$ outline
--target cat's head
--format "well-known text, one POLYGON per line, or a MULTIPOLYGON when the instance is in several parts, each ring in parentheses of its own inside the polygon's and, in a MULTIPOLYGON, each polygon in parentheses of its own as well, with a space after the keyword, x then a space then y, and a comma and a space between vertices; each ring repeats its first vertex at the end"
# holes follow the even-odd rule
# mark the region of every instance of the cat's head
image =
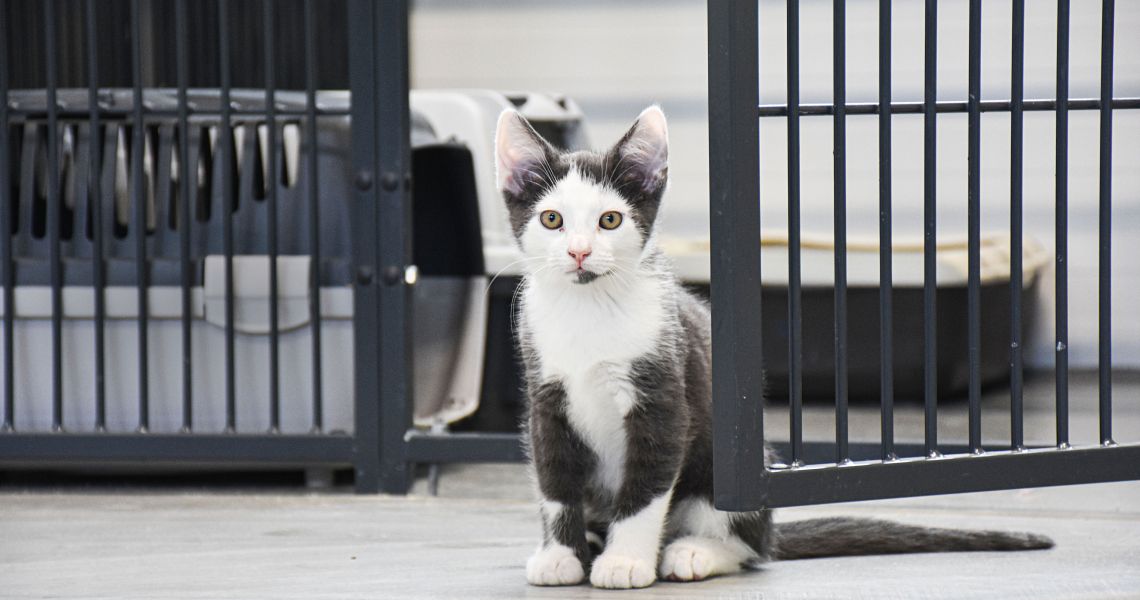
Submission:
POLYGON ((511 228, 524 256, 525 271, 532 275, 586 285, 603 276, 634 271, 650 241, 654 223, 668 181, 667 164, 668 147, 666 121, 663 112, 655 106, 646 109, 616 144, 605 152, 562 152, 543 139, 517 111, 507 109, 499 117, 496 138, 497 183, 508 208, 511 228))

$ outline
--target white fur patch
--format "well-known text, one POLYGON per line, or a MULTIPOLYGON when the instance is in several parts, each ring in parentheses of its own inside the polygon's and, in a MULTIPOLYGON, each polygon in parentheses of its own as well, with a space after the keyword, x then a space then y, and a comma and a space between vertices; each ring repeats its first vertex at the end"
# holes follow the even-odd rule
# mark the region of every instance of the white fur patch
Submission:
POLYGON ((659 570, 661 578, 676 581, 697 581, 711 576, 741 572, 742 565, 754 557, 754 553, 743 541, 734 536, 727 539, 719 539, 690 536, 680 538, 669 544, 663 552, 659 570))
POLYGON ((676 503, 672 508, 670 514, 669 531, 672 536, 683 536, 692 535, 720 539, 727 539, 731 536, 730 514, 716 509, 711 503, 702 498, 689 498, 676 503))
POLYGON ((694 581, 717 575, 734 573, 743 569, 742 565, 757 558, 753 549, 731 532, 731 514, 718 510, 707 500, 700 498, 690 498, 677 503, 671 510, 669 528, 670 536, 679 536, 666 547, 662 554, 659 570, 661 578, 676 581, 694 581))
POLYGON ((544 547, 540 547, 527 563, 526 573, 528 584, 539 586, 550 586, 575 585, 582 582, 585 577, 583 566, 572 549, 564 545, 556 543, 552 543, 544 547))
POLYGON ((672 489, 653 500, 638 513, 614 523, 610 527, 605 551, 595 560, 591 569, 590 580, 593 586, 605 588, 637 588, 649 586, 655 581, 658 553, 664 528, 666 514, 672 493, 672 489))
POLYGON ((628 369, 602 364, 590 369, 584 376, 568 377, 565 381, 568 396, 567 415, 571 425, 598 457, 597 479, 600 485, 615 494, 621 487, 626 459, 626 437, 623 419, 634 401, 633 391, 628 384, 623 384, 628 369))

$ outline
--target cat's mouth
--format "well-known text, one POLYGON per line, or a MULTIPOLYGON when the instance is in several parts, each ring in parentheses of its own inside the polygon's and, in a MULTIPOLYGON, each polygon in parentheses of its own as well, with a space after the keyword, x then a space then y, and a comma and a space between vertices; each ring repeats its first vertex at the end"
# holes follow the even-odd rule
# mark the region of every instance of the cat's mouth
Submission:
POLYGON ((602 274, 584 269, 579 268, 573 272, 576 276, 575 283, 580 284, 588 284, 599 278, 602 274))

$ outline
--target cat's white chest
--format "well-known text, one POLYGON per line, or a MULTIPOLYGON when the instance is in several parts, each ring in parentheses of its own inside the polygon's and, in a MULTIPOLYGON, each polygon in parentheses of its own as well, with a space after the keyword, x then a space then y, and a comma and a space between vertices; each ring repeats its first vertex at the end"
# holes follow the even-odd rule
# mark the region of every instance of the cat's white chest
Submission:
POLYGON ((636 393, 628 379, 628 365, 603 363, 582 374, 565 378, 564 383, 567 394, 567 416, 571 426, 594 452, 598 459, 596 482, 612 493, 617 493, 623 479, 626 453, 625 417, 636 401, 636 393))
POLYGON ((528 287, 524 301, 531 344, 539 356, 544 378, 564 378, 583 375, 600 364, 627 364, 654 351, 658 345, 665 313, 662 303, 662 291, 658 285, 643 285, 619 295, 607 293, 608 289, 599 283, 595 289, 572 290, 568 293, 555 289, 544 289, 540 286, 528 287))
POLYGON ((567 393, 567 416, 571 425, 598 457, 597 483, 615 493, 622 482, 626 451, 625 417, 638 400, 629 376, 631 365, 638 359, 651 353, 658 347, 664 312, 656 287, 647 287, 638 293, 620 297, 616 302, 601 289, 595 290, 573 290, 573 294, 555 294, 545 290, 529 290, 524 300, 532 350, 538 354, 543 379, 556 379, 562 381, 567 393))

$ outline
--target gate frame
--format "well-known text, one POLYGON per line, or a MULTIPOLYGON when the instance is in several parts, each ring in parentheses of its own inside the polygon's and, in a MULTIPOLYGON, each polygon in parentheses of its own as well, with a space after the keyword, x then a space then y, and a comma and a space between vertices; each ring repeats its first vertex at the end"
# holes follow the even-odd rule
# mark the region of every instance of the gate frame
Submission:
MULTIPOLYGON (((408 0, 350 0, 345 16, 348 20, 354 186, 357 191, 352 233, 355 365, 354 433, 282 434, 274 430, 264 433, 149 433, 145 425, 146 400, 141 401, 142 418, 139 430, 132 433, 69 433, 61 427, 50 433, 23 433, 11 427, 13 382, 11 333, 12 311, 5 311, 7 375, 5 379, 4 426, 0 431, 0 468, 102 465, 228 466, 239 465, 334 468, 354 467, 357 493, 407 492, 411 476, 404 437, 411 424, 410 303, 410 279, 404 276, 411 259, 410 188, 410 159, 407 46, 408 0)), ((7 47, 0 43, 0 113, 0 124, 9 121, 7 47)), ((47 24, 45 40, 48 49, 49 99, 54 93, 56 26, 47 24)), ((12 299, 10 237, 4 236, 0 254, 5 280, 5 298, 12 299)), ((0 199, 5 207, 11 202, 7 156, 0 154, 0 199)), ((140 38, 139 1, 132 2, 132 40, 140 38)), ((0 153, 8 150, 7 126, 0 128, 0 153)), ((179 43, 180 74, 185 67, 186 49, 179 43)), ((44 13, 51 16, 56 0, 45 0, 44 13)), ((136 67, 135 96, 141 98, 142 87, 136 67)), ((311 70, 308 81, 311 104, 315 85, 311 70)), ((306 116, 315 122, 317 108, 310 104, 306 116)), ((306 0, 307 21, 311 21, 313 0, 306 0)), ((56 364, 56 396, 63 392, 56 364)), ((176 8, 184 17, 186 0, 179 0, 176 8)), ((147 109, 135 111, 134 119, 142 120, 147 109)), ((58 294, 63 282, 54 281, 54 294, 58 294)), ((229 90, 223 78, 223 98, 229 90)), ((0 21, 0 32, 10 25, 0 21)), ((99 89, 91 82, 92 95, 99 89)), ((56 111, 48 108, 49 120, 56 111)))
MULTIPOLYGON (((1103 149, 1111 134, 1111 110, 1140 107, 1140 100, 1111 97, 1112 35, 1104 36, 1101 99, 1069 100, 1067 96, 1068 0, 1059 2, 1059 26, 1058 101, 1023 101, 1020 95, 1021 64, 1014 60, 1015 97, 1010 101, 980 102, 980 0, 971 0, 971 99, 967 102, 936 103, 928 44, 926 103, 893 103, 890 94, 890 0, 880 0, 880 73, 880 101, 875 105, 846 104, 841 69, 836 75, 836 101, 829 105, 800 105, 798 97, 798 0, 788 0, 789 92, 787 105, 761 106, 759 100, 758 0, 709 0, 708 6, 713 348, 714 504, 721 510, 746 511, 769 507, 1140 479, 1140 444, 1117 445, 1111 438, 1109 324, 1109 254, 1103 233, 1110 225, 1109 160, 1103 149), (880 255, 885 270, 880 307, 884 325, 884 391, 881 405, 883 428, 879 460, 852 461, 847 451, 846 404, 842 378, 838 378, 836 456, 831 464, 803 464, 802 405, 791 381, 791 464, 764 465, 763 398, 760 327, 759 119, 770 115, 789 118, 789 152, 798 154, 798 115, 834 115, 837 125, 836 140, 842 140, 844 114, 879 114, 880 138, 889 142, 891 112, 918 112, 927 114, 927 171, 933 162, 930 128, 935 113, 970 112, 970 289, 971 342, 970 445, 959 455, 941 454, 932 433, 936 402, 927 379, 927 436, 924 457, 897 459, 893 435, 893 398, 890 391, 890 230, 889 145, 880 152, 880 172, 888 183, 880 186, 880 234, 888 249, 880 255), (1098 109, 1102 114, 1101 207, 1101 445, 1072 449, 1067 436, 1067 390, 1058 392, 1058 442, 1055 448, 1025 449, 1020 438, 1020 385, 1014 390, 1012 450, 982 451, 980 436, 980 393, 977 346, 978 282, 978 114, 983 110, 1012 111, 1018 121, 1022 110, 1055 110, 1062 126, 1069 110, 1098 109)), ((798 161, 789 159, 789 172, 790 240, 798 238, 798 161)), ((1012 332, 1011 361, 1016 384, 1020 384, 1020 321, 1012 332)), ((789 373, 795 379, 798 319, 792 300, 789 373)), ((798 300, 798 247, 790 249, 790 296, 798 300)), ((1058 353, 1058 383, 1067 383, 1066 339, 1061 338, 1058 353)), ((837 17, 835 61, 842 65, 844 19, 837 17)), ((927 32, 936 31, 937 0, 927 0, 927 32)), ((932 313, 932 270, 926 265, 927 319, 932 313)), ((1058 239, 1067 233, 1062 195, 1059 191, 1058 239)), ((1111 33, 1113 0, 1104 0, 1104 26, 1111 33)), ((1058 172, 1064 173, 1066 142, 1058 142, 1058 172)), ((932 219, 927 213, 927 254, 932 254, 932 219)), ((845 317, 837 312, 837 346, 841 343, 845 317)), ((1023 44, 1023 0, 1014 0, 1016 28, 1020 9, 1023 44)), ((928 208, 934 205, 932 178, 926 184, 928 208)), ((1067 320, 1061 307, 1057 320, 1063 337, 1067 320)), ((844 249, 836 257, 837 275, 843 273, 844 249)), ((1064 243, 1058 248, 1058 265, 1065 266, 1064 243)), ((927 335, 928 373, 933 358, 927 335)), ((1058 294, 1063 297, 1066 287, 1059 277, 1058 294)), ((837 177, 844 160, 836 153, 837 177)), ((835 0, 834 5, 841 12, 844 0, 835 0)), ((1014 57, 1019 55, 1016 31, 1014 57)))

